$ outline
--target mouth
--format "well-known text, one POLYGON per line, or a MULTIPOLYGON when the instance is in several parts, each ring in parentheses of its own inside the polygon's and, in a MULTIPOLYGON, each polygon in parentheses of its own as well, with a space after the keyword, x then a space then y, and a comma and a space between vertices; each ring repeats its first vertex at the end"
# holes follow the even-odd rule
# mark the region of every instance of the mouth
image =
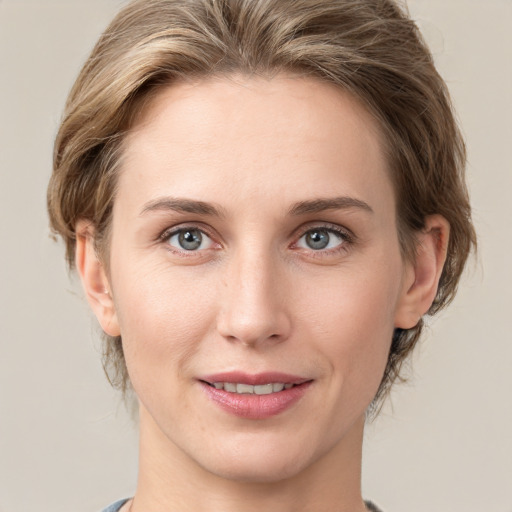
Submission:
POLYGON ((241 418, 257 420, 269 418, 282 413, 298 402, 309 390, 314 380, 282 373, 270 372, 253 375, 240 372, 228 372, 202 377, 198 379, 207 397, 224 411, 241 418))
POLYGON ((294 387, 302 384, 303 383, 298 384, 278 382, 254 385, 244 383, 224 382, 213 382, 201 381, 218 390, 223 390, 230 393, 243 394, 268 395, 281 392, 284 390, 288 390, 294 387))

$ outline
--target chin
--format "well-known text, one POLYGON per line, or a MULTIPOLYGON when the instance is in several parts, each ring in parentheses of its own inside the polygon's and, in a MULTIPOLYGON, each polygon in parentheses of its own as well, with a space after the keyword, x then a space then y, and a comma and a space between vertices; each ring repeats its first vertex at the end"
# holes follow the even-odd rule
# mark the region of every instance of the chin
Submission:
POLYGON ((245 441, 226 445, 216 445, 212 451, 203 451, 196 460, 202 467, 210 473, 231 481, 251 483, 269 484, 292 478, 303 472, 322 456, 322 446, 317 446, 319 454, 311 449, 315 442, 307 443, 292 436, 282 439, 273 439, 263 436, 258 439, 245 439, 245 441), (209 452, 209 456, 203 457, 209 452))
POLYGON ((229 460, 224 460, 219 464, 205 469, 219 477, 228 480, 245 483, 270 484, 285 480, 292 478, 301 472, 307 465, 301 461, 291 460, 282 460, 270 460, 266 459, 255 461, 241 461, 234 456, 231 465, 229 460))

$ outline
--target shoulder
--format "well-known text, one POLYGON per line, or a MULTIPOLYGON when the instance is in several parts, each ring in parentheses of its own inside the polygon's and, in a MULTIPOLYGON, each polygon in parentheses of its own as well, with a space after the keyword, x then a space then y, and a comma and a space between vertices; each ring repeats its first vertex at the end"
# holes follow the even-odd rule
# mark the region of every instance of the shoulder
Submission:
POLYGON ((102 512, 119 512, 121 508, 128 500, 129 499, 122 499, 112 504, 103 510, 102 512))

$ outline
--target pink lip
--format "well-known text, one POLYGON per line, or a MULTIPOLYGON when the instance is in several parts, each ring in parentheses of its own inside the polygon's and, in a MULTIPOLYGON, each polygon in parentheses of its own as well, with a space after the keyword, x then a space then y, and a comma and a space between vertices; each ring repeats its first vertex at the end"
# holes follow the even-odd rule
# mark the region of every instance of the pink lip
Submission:
POLYGON ((252 385, 260 385, 270 383, 275 383, 279 382, 285 384, 289 383, 296 384, 301 384, 311 380, 303 377, 279 372, 267 372, 256 374, 249 374, 238 371, 233 371, 231 372, 224 372, 201 377, 199 379, 209 383, 220 382, 240 383, 252 385))
POLYGON ((239 372, 228 372, 209 376, 199 379, 201 387, 209 399, 226 412, 239 417, 252 420, 269 418, 285 411, 302 398, 309 388, 313 380, 287 374, 273 372, 251 375, 239 372), (292 388, 279 392, 266 395, 246 394, 239 394, 217 389, 207 384, 214 382, 228 382, 255 385, 280 382, 296 384, 292 388))

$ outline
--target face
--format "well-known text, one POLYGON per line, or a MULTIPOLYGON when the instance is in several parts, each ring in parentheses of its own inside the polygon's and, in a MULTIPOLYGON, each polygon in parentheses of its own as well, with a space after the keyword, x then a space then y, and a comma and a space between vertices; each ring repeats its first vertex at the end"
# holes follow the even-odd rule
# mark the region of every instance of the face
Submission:
POLYGON ((127 138, 113 215, 108 286, 114 304, 111 312, 97 315, 107 333, 121 335, 130 378, 140 402, 142 426, 163 450, 178 453, 192 465, 227 478, 256 481, 271 481, 309 470, 332 454, 347 452, 360 437, 365 411, 377 391, 387 360, 394 327, 401 326, 411 280, 408 267, 402 260, 397 235, 394 195, 376 122, 355 100, 332 86, 314 80, 281 75, 270 80, 236 77, 173 85, 158 94, 127 138))

